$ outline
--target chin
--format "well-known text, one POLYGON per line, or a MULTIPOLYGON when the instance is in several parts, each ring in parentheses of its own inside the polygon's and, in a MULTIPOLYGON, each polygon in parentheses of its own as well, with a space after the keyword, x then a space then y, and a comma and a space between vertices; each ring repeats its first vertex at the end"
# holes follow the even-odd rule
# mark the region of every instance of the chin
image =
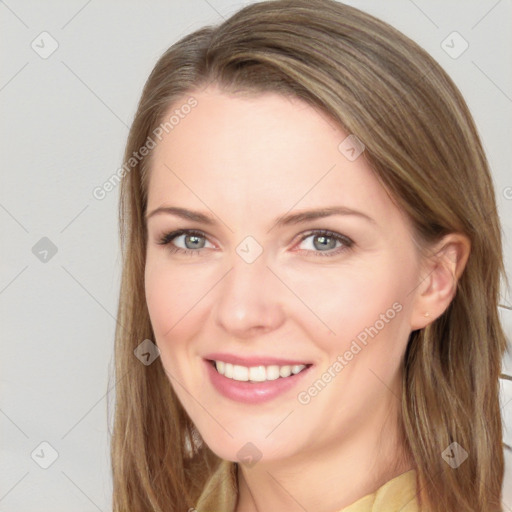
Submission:
POLYGON ((244 464, 251 467, 258 462, 267 462, 282 459, 291 456, 294 452, 294 448, 282 444, 284 440, 275 435, 275 439, 269 439, 268 434, 260 430, 255 432, 253 428, 246 431, 241 429, 236 431, 233 438, 226 433, 220 436, 202 435, 203 440, 212 451, 219 457, 223 459, 244 464))

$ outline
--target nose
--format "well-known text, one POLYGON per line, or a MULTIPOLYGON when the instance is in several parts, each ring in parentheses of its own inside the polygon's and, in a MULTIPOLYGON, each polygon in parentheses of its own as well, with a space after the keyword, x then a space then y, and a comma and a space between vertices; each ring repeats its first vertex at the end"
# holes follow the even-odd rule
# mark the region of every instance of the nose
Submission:
POLYGON ((286 295, 285 287, 268 267, 264 252, 255 262, 248 263, 235 254, 232 267, 217 288, 217 299, 214 312, 216 324, 233 337, 244 339, 264 334, 280 327, 286 319, 282 301, 286 295))

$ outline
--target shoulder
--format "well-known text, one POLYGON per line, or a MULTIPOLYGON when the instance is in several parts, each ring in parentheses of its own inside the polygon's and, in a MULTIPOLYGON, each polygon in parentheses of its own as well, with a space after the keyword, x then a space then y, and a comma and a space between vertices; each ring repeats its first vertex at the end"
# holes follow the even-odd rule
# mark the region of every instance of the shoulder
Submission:
POLYGON ((388 481, 373 493, 366 495, 347 507, 343 508, 340 512, 388 512, 394 510, 400 510, 400 512, 419 512, 417 496, 417 474, 416 470, 412 469, 388 481))
POLYGON ((223 459, 206 483, 201 494, 198 499, 195 508, 201 512, 234 512, 236 505, 238 494, 237 471, 237 464, 223 459))

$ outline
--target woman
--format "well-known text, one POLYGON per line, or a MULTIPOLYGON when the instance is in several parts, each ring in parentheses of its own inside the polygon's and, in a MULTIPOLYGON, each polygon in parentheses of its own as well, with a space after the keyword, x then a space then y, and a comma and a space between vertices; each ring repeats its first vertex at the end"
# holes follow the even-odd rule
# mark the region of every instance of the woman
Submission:
POLYGON ((125 158, 129 166, 121 186, 120 221, 124 259, 116 347, 116 409, 112 448, 115 510, 160 511, 181 510, 248 512, 265 510, 366 511, 499 511, 503 473, 502 430, 498 393, 505 338, 498 315, 500 277, 504 277, 500 231, 491 176, 470 112, 453 82, 428 54, 392 27, 356 9, 330 0, 298 1, 277 0, 251 4, 217 27, 205 27, 175 43, 159 60, 146 83, 128 139, 125 158))

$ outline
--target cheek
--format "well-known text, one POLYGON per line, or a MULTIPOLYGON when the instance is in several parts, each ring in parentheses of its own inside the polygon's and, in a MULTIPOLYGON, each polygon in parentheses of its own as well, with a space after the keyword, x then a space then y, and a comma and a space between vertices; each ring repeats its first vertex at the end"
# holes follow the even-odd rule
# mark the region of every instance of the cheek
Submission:
MULTIPOLYGON (((180 382, 188 382, 187 387, 192 390, 195 383, 191 380, 194 373, 189 371, 191 362, 197 359, 194 350, 194 340, 200 337, 201 331, 204 327, 208 313, 212 306, 212 294, 208 293, 218 279, 200 265, 182 265, 172 264, 166 256, 155 252, 147 256, 145 272, 145 287, 146 301, 156 344, 159 348, 162 365, 169 374, 178 377, 180 382)), ((173 386, 181 401, 185 399, 179 386, 175 387, 173 381, 173 386)))
POLYGON ((333 361, 339 355, 352 348, 357 351, 357 345, 353 345, 354 339, 361 348, 361 352, 382 354, 382 351, 392 353, 395 349, 399 351, 403 348, 399 340, 408 338, 405 328, 407 294, 411 287, 412 277, 411 264, 399 264, 394 256, 383 254, 380 258, 371 260, 371 265, 361 261, 356 265, 330 269, 316 274, 314 279, 302 277, 297 293, 312 311, 305 314, 303 322, 311 338, 333 361), (368 350, 371 345, 376 351, 368 350))
POLYGON ((395 271, 390 266, 389 262, 383 258, 368 265, 363 261, 353 265, 317 269, 314 273, 308 272, 289 273, 284 280, 293 284, 294 294, 301 300, 292 300, 297 303, 296 312, 301 309, 303 322, 307 325, 313 339, 323 339, 327 348, 332 348, 338 338, 341 343, 351 339, 366 327, 378 320, 381 313, 385 314, 399 298, 395 271))
POLYGON ((154 261, 154 258, 148 257, 145 269, 145 289, 146 301, 154 333, 157 339, 165 335, 171 328, 173 324, 171 316, 175 310, 174 307, 174 300, 176 294, 171 293, 170 282, 168 276, 158 263, 154 261))
POLYGON ((179 397, 179 390, 174 384, 173 376, 177 377, 179 381, 183 383, 182 360, 186 356, 187 346, 186 340, 189 333, 185 333, 186 322, 190 320, 191 310, 187 316, 186 313, 191 307, 184 307, 189 303, 180 291, 188 289, 175 279, 179 277, 170 270, 171 266, 163 264, 156 258, 149 256, 146 263, 145 274, 145 292, 147 305, 151 323, 155 338, 154 342, 159 348, 161 362, 176 392, 179 397))
POLYGON ((192 265, 186 268, 171 264, 165 257, 159 254, 148 254, 145 271, 145 292, 148 309, 154 333, 158 340, 163 341, 164 339, 175 338, 179 339, 179 333, 185 325, 189 325, 200 312, 200 301, 208 289, 200 275, 199 267, 192 265))

